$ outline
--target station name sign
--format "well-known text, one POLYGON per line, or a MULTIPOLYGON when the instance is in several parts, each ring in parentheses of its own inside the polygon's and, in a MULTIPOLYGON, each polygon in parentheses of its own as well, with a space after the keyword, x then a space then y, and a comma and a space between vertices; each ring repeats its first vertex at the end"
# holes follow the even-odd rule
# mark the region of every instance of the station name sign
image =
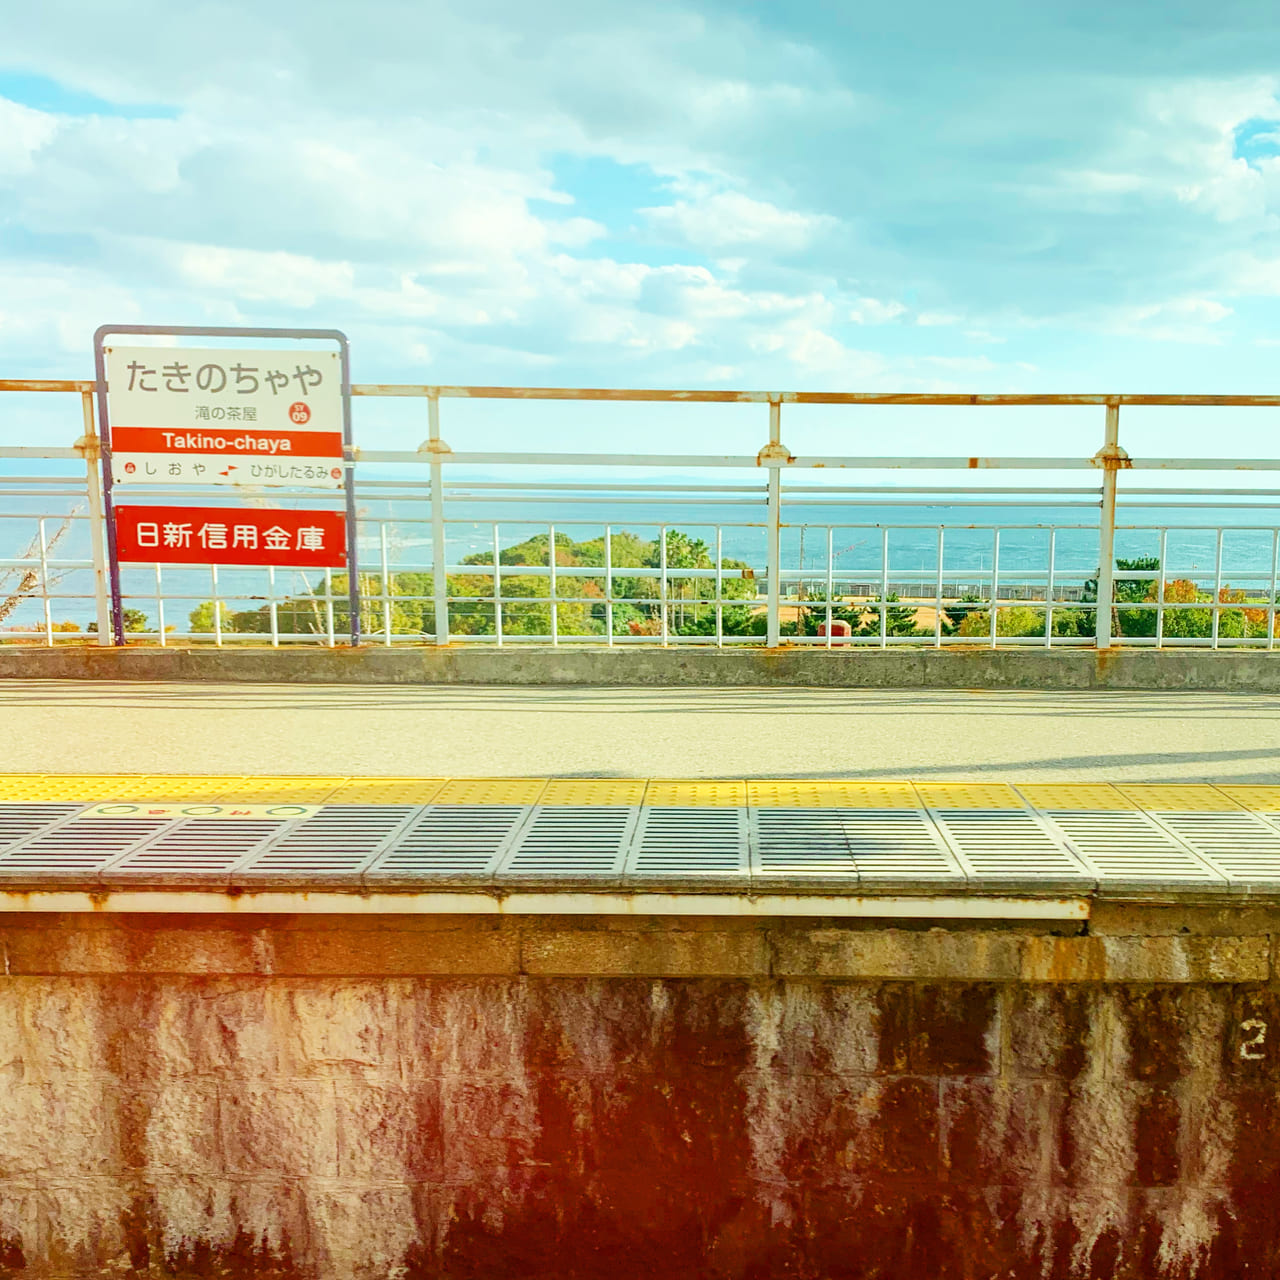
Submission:
POLYGON ((336 350, 254 351, 108 345, 104 348, 110 416, 113 484, 210 485, 336 489, 343 487, 343 394, 340 357, 336 350))

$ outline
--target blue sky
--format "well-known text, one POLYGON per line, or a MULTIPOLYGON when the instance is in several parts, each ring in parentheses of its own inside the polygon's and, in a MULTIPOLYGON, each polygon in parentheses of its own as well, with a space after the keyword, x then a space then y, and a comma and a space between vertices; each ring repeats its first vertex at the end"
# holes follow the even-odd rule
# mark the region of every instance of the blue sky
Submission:
MULTIPOLYGON (((812 389, 1272 392, 1280 388, 1280 10, 1264 3, 929 1, 881 6, 839 0, 667 3, 388 0, 175 4, 0 0, 0 369, 9 376, 86 376, 92 330, 101 322, 335 326, 350 333, 357 380, 812 389)), ((877 453, 903 450, 1056 452, 1061 432, 1048 417, 874 419, 810 415, 804 447, 846 452, 855 438, 877 453)), ((1134 423, 1137 444, 1202 454, 1208 425, 1219 453, 1273 452, 1277 414, 1216 419, 1184 415, 1134 423)), ((599 417, 502 411, 459 419, 457 444, 600 445, 599 417)), ((652 417, 653 446, 755 450, 720 418, 652 417)), ((368 422, 373 444, 415 444, 419 426, 390 411, 368 422)), ((4 441, 52 429, 44 412, 0 421, 4 441)), ((1080 427, 1079 446, 1097 447, 1092 420, 1080 427)))

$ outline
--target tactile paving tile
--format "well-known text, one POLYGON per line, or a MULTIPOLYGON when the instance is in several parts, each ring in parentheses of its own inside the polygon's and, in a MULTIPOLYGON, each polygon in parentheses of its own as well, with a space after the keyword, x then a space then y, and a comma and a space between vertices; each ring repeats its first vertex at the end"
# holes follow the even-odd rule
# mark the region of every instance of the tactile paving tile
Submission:
POLYGON ((531 814, 530 808, 513 805, 443 805, 430 807, 416 815, 371 864, 364 874, 365 881, 410 883, 437 880, 470 879, 489 880, 524 820, 531 814))
POLYGON ((126 801, 215 802, 230 793, 238 791, 246 779, 241 775, 215 776, 147 775, 110 798, 126 801))
POLYGON ((1274 814, 1280 814, 1280 786, 1266 785, 1231 784, 1218 784, 1217 789, 1221 791, 1237 804, 1250 811, 1274 814))
POLYGON ((1045 811, 1056 810, 1085 810, 1089 811, 1130 810, 1137 807, 1134 802, 1110 784, 1018 784, 1016 789, 1032 807, 1045 811))
POLYGON ((658 879, 674 884, 720 879, 747 887, 750 875, 747 814, 745 809, 710 804, 699 808, 658 807, 642 810, 625 869, 628 879, 647 881, 658 879))
POLYGON ((739 780, 650 780, 647 786, 643 802, 646 807, 679 808, 728 807, 739 808, 746 806, 746 782, 739 780))
POLYGON ((551 779, 538 799, 540 806, 597 806, 632 808, 641 805, 647 783, 642 779, 551 779))
POLYGON ((433 805, 468 805, 527 806, 537 804, 547 784, 545 779, 450 779, 433 798, 433 805))
POLYGON ((79 876, 93 875, 114 858, 141 845, 172 824, 168 819, 110 818, 73 816, 59 825, 49 828, 13 846, 0 857, 0 876, 26 875, 57 877, 74 873, 79 876))
POLYGON ((538 807, 497 870, 499 880, 540 879, 586 879, 621 876, 624 861, 639 811, 635 808, 562 806, 538 807))
POLYGON ((236 878, 286 877, 290 879, 332 881, 335 877, 356 878, 416 811, 412 806, 342 806, 329 806, 291 826, 285 834, 271 842, 259 855, 236 869, 236 878))
POLYGON ((173 825, 145 844, 122 855, 102 869, 103 881, 119 880, 126 883, 143 879, 175 882, 186 882, 203 877, 224 877, 240 861, 255 852, 285 828, 286 822, 260 819, 246 819, 234 822, 219 818, 192 818, 173 825))
POLYGON ((746 784, 747 802, 753 808, 775 807, 788 809, 821 808, 917 809, 921 807, 919 799, 909 782, 868 782, 853 780, 814 780, 758 781, 748 780, 746 784))
POLYGON ((1069 884, 1085 878, 1085 868, 1063 842, 1026 809, 936 809, 931 814, 958 855, 972 885, 1008 881, 1069 884))
POLYGON ((375 805, 380 804, 421 806, 431 803, 445 783, 444 778, 406 778, 352 777, 341 783, 326 799, 329 804, 375 805))
POLYGON ((0 774, 0 803, 40 803, 49 799, 43 788, 44 775, 36 774, 0 774))
POLYGON ((121 794, 140 783, 145 775, 126 776, 120 775, 41 775, 15 785, 15 796, 32 802, 89 804, 107 800, 120 800, 130 798, 121 794))
POLYGON ((1070 842, 1073 848, 1082 856, 1102 886, 1116 888, 1134 888, 1152 885, 1223 885, 1223 878, 1146 813, 1135 809, 1127 811, 1107 810, 1050 810, 1045 816, 1070 842))
POLYGON ((319 777, 289 776, 271 777, 246 777, 216 798, 228 802, 258 803, 266 801, 281 803, 324 804, 339 786, 348 780, 344 777, 319 777))
POLYGON ((916 783, 915 787, 927 808, 941 810, 959 810, 964 809, 987 810, 1004 809, 1021 810, 1025 807, 1011 786, 1003 784, 928 783, 916 783))
POLYGON ((1229 796, 1214 786, 1203 784, 1140 785, 1128 784, 1117 784, 1120 791, 1137 804, 1139 808, 1152 812, 1181 811, 1191 812, 1238 811, 1239 807, 1229 796))

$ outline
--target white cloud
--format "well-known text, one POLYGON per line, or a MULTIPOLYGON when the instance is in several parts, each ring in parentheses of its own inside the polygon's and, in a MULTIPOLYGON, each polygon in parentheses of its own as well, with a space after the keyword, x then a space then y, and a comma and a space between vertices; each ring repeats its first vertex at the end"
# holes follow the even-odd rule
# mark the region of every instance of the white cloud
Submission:
POLYGON ((640 210, 654 227, 692 245, 713 250, 751 246, 768 253, 789 253, 806 247, 817 236, 837 223, 833 217, 780 209, 769 202, 754 199, 739 192, 718 192, 687 200, 679 200, 671 205, 640 210))
POLYGON ((35 154, 55 136, 58 126, 57 118, 0 97, 0 175, 24 173, 30 170, 35 154))
POLYGON ((1112 331, 1142 337, 1152 341, 1165 342, 1216 344, 1223 340, 1222 335, 1212 329, 1234 314, 1232 308, 1209 298, 1188 297, 1121 309, 1110 318, 1109 326, 1112 331))
POLYGON ((856 300, 855 304, 849 313, 849 319, 857 324, 878 325, 887 323, 904 314, 907 310, 906 306, 900 302, 894 301, 883 302, 871 297, 863 297, 856 300))

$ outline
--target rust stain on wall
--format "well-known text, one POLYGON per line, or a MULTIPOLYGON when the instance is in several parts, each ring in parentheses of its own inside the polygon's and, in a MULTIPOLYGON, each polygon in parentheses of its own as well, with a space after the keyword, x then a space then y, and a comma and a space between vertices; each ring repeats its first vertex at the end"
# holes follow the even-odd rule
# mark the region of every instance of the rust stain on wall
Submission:
POLYGON ((774 979, 271 976, 119 973, 9 976, 0 985, 0 1276, 69 1276, 320 1278, 667 1277, 1012 1280, 1263 1278, 1280 1272, 1276 1195, 1280 1188, 1280 999, 1259 985, 774 979))

